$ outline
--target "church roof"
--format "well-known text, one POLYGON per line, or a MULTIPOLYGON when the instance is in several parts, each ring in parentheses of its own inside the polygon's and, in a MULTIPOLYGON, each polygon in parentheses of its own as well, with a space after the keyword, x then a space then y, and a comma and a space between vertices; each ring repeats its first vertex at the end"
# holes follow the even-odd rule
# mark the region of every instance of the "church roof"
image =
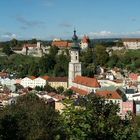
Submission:
POLYGON ((70 89, 74 91, 76 93, 83 96, 84 95, 88 95, 88 92, 82 89, 80 89, 76 87, 72 86, 70 89))
POLYGON ((96 78, 92 78, 81 76, 76 76, 73 82, 78 84, 86 86, 91 87, 97 88, 101 86, 100 85, 97 79, 96 78))
POLYGON ((89 43, 89 37, 85 35, 84 36, 82 40, 82 43, 89 43))
POLYGON ((74 30, 74 34, 72 38, 73 42, 71 48, 73 50, 79 50, 80 48, 78 42, 78 38, 76 34, 76 30, 74 30))

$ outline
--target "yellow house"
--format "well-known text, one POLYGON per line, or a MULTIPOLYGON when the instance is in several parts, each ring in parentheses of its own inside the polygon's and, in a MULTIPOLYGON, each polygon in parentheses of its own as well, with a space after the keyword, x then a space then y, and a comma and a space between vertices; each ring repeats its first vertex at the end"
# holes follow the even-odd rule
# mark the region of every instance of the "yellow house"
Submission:
POLYGON ((56 88, 60 87, 61 86, 65 88, 63 89, 67 89, 68 85, 68 78, 66 77, 51 77, 48 79, 48 83, 51 87, 56 88))

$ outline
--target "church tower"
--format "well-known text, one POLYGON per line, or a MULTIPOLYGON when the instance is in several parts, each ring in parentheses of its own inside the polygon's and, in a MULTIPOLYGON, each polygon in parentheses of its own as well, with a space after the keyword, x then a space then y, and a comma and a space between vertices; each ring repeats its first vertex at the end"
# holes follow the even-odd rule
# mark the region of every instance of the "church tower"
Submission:
POLYGON ((72 47, 71 45, 70 51, 71 61, 69 63, 69 72, 68 83, 70 88, 72 85, 72 83, 74 79, 77 75, 81 76, 81 62, 79 62, 79 54, 80 48, 78 42, 78 38, 76 34, 76 30, 74 30, 74 34, 72 38, 73 42, 72 47))

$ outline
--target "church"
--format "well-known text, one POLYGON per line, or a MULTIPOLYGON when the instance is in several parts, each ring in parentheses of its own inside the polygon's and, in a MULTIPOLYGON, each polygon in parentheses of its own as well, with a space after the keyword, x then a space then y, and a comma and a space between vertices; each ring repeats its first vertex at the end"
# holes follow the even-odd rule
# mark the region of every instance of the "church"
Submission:
POLYGON ((82 76, 81 62, 79 62, 79 59, 80 47, 78 43, 78 38, 76 34, 76 30, 74 30, 74 34, 72 38, 73 42, 73 43, 70 49, 70 55, 71 59, 69 63, 69 70, 68 83, 69 89, 73 90, 76 94, 82 96, 90 94, 92 92, 96 93, 96 90, 100 88, 100 85, 97 79, 95 78, 93 78, 82 76))

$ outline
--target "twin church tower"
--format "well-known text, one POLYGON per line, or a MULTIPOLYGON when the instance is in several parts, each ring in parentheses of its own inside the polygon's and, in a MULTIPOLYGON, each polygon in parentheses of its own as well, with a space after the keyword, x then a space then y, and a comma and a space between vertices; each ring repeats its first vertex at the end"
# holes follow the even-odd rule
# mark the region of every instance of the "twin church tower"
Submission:
POLYGON ((79 62, 79 54, 80 48, 78 42, 78 38, 76 34, 76 30, 74 30, 74 34, 72 38, 73 42, 72 47, 71 45, 70 51, 71 61, 69 63, 69 74, 68 79, 69 87, 71 87, 73 83, 74 78, 78 75, 81 76, 81 62, 79 62))

